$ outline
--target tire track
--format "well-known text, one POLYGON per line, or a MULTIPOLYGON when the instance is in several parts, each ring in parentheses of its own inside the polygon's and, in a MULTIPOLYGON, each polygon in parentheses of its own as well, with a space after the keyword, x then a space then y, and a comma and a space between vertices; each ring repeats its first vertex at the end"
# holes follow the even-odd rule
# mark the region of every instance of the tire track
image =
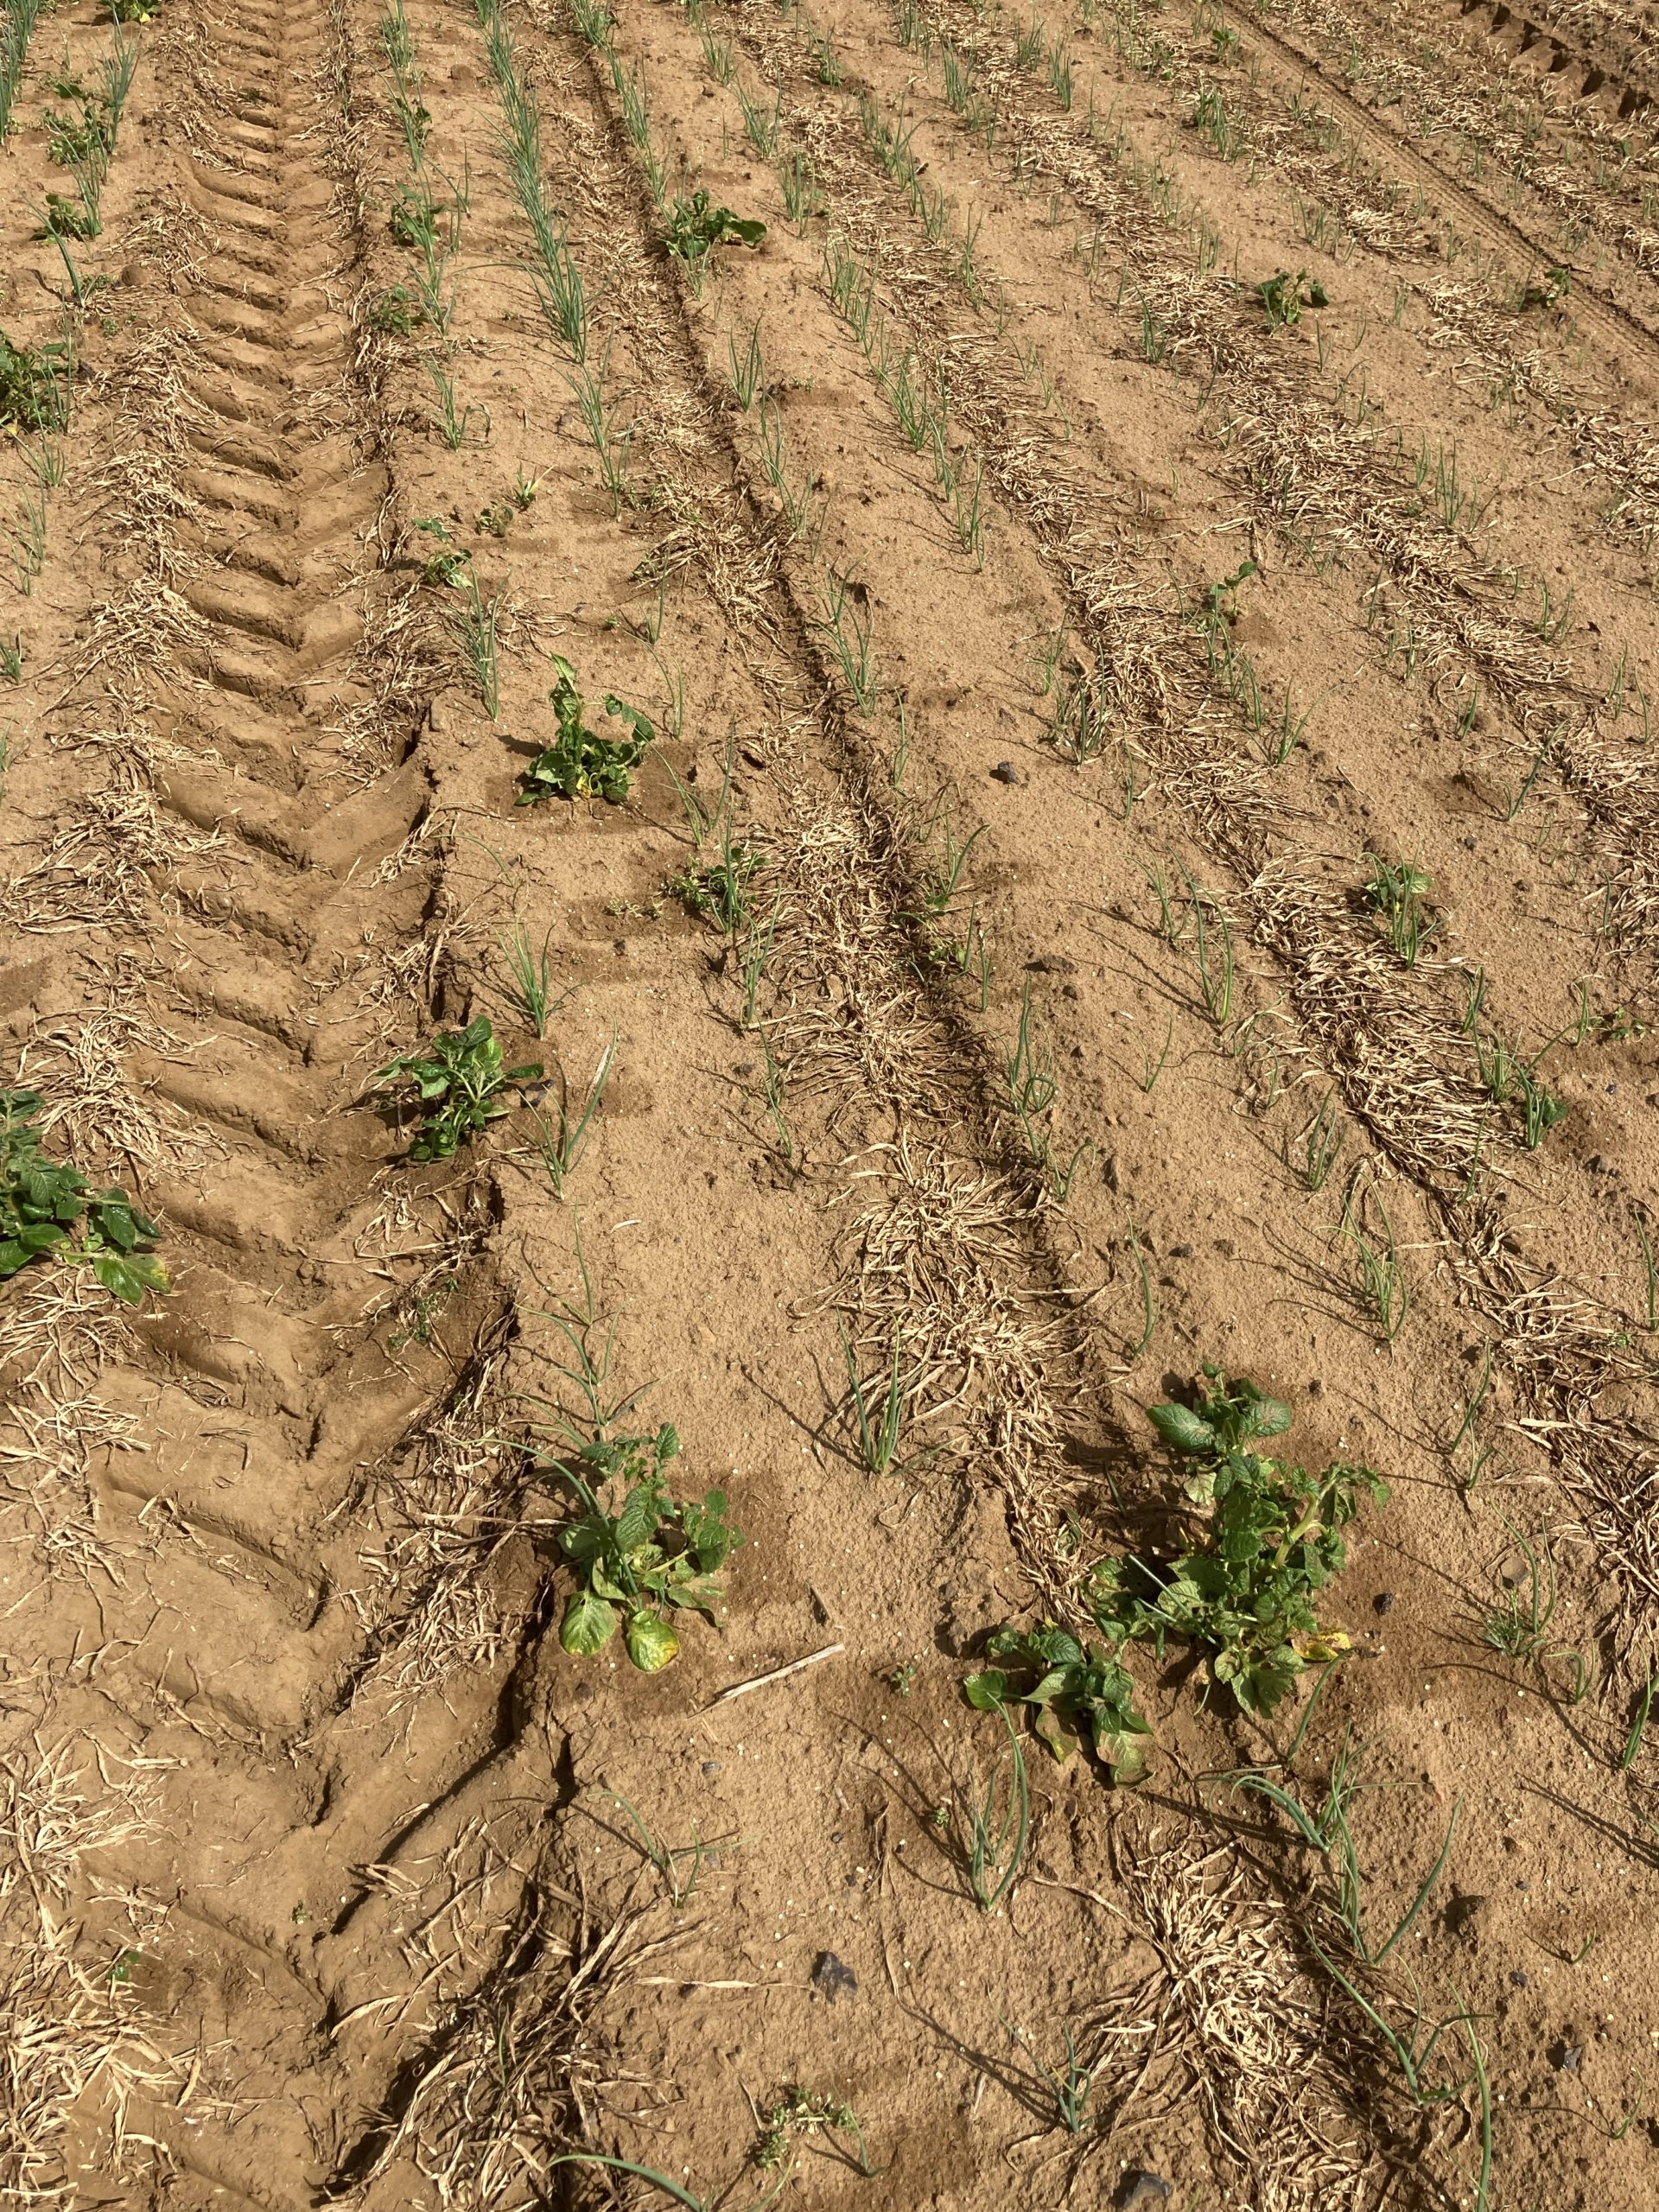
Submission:
MULTIPOLYGON (((1376 158, 1438 198, 1492 247, 1519 253, 1526 264, 1546 269, 1556 262, 1556 251, 1538 242, 1519 221, 1491 207, 1347 92, 1323 64, 1268 25, 1259 12, 1234 0, 1217 0, 1217 11, 1241 36, 1257 41, 1267 61, 1289 76, 1318 81, 1321 99, 1376 158)), ((1576 266, 1573 271, 1574 317, 1594 330, 1598 343, 1617 361, 1632 343, 1659 367, 1659 331, 1614 299, 1608 289, 1576 266)))
POLYGON ((518 1733, 513 1668, 454 1691, 443 1716, 391 1761, 351 1706, 369 1635, 352 1598, 368 1478, 461 1376, 480 1335, 511 1336, 511 1297, 480 1252, 489 1207, 475 1190, 451 1227, 459 1289, 425 1340, 391 1350, 377 1318, 432 1233, 420 1183, 385 1186, 400 1137, 358 1106, 365 1073, 384 1053, 384 1019, 364 987, 364 947, 419 939, 436 888, 435 868, 387 862, 425 817, 429 785, 414 742, 422 702, 376 665, 386 589, 378 573, 393 484, 376 416, 376 354, 352 308, 368 275, 360 195, 335 156, 350 147, 350 32, 319 0, 251 0, 234 15, 206 17, 204 47, 225 98, 211 143, 185 156, 179 196, 213 238, 175 303, 194 340, 183 370, 185 442, 173 454, 182 512, 177 658, 124 685, 94 617, 67 709, 84 715, 100 668, 101 698, 156 741, 155 797, 171 817, 215 837, 160 881, 149 989, 167 995, 172 1048, 130 1056, 125 1075, 196 1140, 144 1190, 166 1222, 173 1293, 132 1319, 132 1358, 99 1378, 112 1435, 90 1452, 93 1510, 111 1567, 106 1585, 49 1584, 29 1630, 54 1681, 48 1727, 146 1777, 143 1813, 83 1868, 73 1902, 95 1955, 113 1889, 153 1900, 164 1922, 121 1974, 156 2047, 196 2055, 182 2088, 135 2090, 118 2117, 85 2098, 72 2128, 73 2164, 114 2173, 111 2124, 153 2143, 165 2202, 310 2206, 397 2071, 410 1979, 398 1905, 418 1884, 395 1863, 445 1857, 478 1822, 518 1733), (391 756, 365 784, 362 735, 372 725, 391 756))

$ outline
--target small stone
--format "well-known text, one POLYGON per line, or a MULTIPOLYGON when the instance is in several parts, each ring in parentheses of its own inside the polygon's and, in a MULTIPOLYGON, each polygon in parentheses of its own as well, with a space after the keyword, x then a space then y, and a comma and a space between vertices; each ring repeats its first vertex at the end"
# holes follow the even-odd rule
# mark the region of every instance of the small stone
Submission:
POLYGON ((857 1992, 858 1985, 856 1975, 831 1950, 819 1953, 811 1970, 810 1980, 815 1990, 832 2002, 843 1992, 849 1994, 857 1992))
POLYGON ((1525 1989, 1530 1986, 1530 1977, 1524 1970, 1513 1969, 1510 1971, 1509 1979, 1511 1986, 1518 1989, 1525 1989))
POLYGON ((1154 2212, 1166 2203, 1173 2193, 1172 2184, 1147 2170, 1131 2170, 1125 2173, 1112 2202, 1118 2212, 1154 2212))
POLYGON ((1583 2056, 1583 2045, 1562 2042, 1557 2044, 1550 2055, 1550 2063, 1557 2071, 1576 2074, 1580 2070, 1583 2056))
POLYGON ((712 1777, 720 1773, 722 1770, 722 1763, 717 1760, 711 1760, 702 1763, 701 1771, 706 1777, 712 1777))
POLYGON ((1181 1243, 1171 1247, 1167 1256, 1177 1259, 1191 1259, 1193 1255, 1193 1249, 1190 1244, 1181 1243))
POLYGON ((1392 1610, 1395 1603, 1395 1594, 1391 1592, 1382 1592, 1376 1594, 1373 1599, 1373 1609, 1379 1615, 1385 1615, 1392 1610))
POLYGON ((1005 760, 995 765, 990 772, 993 779, 1008 785, 1018 785, 1025 780, 1020 772, 1012 762, 1005 760))

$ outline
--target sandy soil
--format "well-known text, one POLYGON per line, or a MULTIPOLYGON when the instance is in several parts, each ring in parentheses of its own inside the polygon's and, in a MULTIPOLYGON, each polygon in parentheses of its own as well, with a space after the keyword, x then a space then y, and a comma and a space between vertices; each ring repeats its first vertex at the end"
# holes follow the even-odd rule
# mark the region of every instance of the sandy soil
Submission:
POLYGON ((879 2206, 1638 2212, 1659 2190, 1655 1785, 1659 855, 1654 537, 1659 508, 1659 20, 1592 1, 1511 12, 1427 0, 1026 14, 993 0, 514 2, 168 0, 124 28, 77 0, 35 22, 0 166, 0 332, 58 372, 33 420, 0 375, 1 1083, 40 1094, 44 1151, 147 1211, 170 1287, 126 1306, 61 1249, 0 1282, 0 2190, 8 2202, 152 2209, 879 2206), (1096 1563, 1190 1548, 1206 1527, 1146 1409, 1196 1399, 1208 1361, 1286 1401, 1295 1460, 1376 1471, 1290 1694, 1252 1719, 1183 1639, 1127 1647, 1151 1764, 1133 1787, 964 1697, 995 1629, 1093 1622, 1096 1563), (742 1539, 660 1672, 567 1648, 578 1445, 671 1425, 676 1498, 723 1490, 742 1539), (519 1074, 453 1157, 410 1159, 419 1111, 378 1070, 482 1018, 519 1074), (559 732, 564 664, 599 737, 652 736, 614 796, 520 801, 559 732), (699 207, 766 227, 687 252, 699 207))

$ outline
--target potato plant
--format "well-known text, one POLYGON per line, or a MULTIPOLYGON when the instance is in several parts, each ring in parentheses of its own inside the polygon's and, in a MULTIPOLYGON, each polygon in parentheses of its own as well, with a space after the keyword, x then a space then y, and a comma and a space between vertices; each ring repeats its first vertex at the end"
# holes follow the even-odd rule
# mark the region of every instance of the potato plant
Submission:
POLYGON ((588 729, 585 721, 587 707, 572 664, 555 655, 556 684, 548 696, 555 709, 557 732, 554 743, 537 754, 525 769, 518 804, 532 804, 552 795, 571 800, 598 796, 610 804, 620 804, 627 798, 632 773, 656 738, 654 726, 642 712, 608 693, 603 702, 604 712, 625 722, 632 734, 624 739, 611 739, 588 729))
POLYGON ((1255 1450, 1255 1442, 1284 1434, 1292 1422, 1291 1410, 1244 1377, 1234 1382, 1208 1363, 1194 1408, 1167 1403, 1149 1408, 1149 1418, 1165 1441, 1189 1467, 1182 1486, 1189 1503, 1210 1515, 1201 1539, 1172 1560, 1128 1559, 1103 1561, 1095 1570, 1090 1605, 1096 1624, 1115 1650, 1137 1639, 1153 1642, 1160 1658, 1169 1638, 1191 1641, 1204 1649, 1211 1683, 1230 1692, 1243 1710, 1258 1718, 1272 1713, 1306 1667, 1332 1659, 1349 1646, 1345 1634, 1321 1624, 1313 1599, 1346 1564, 1341 1529, 1356 1517, 1363 1497, 1382 1503, 1387 1487, 1370 1467, 1336 1461, 1319 1476, 1255 1450))
POLYGON ((48 1257, 89 1265, 99 1282, 123 1303, 137 1307, 145 1292, 165 1293, 168 1287, 164 1268, 152 1255, 161 1230, 118 1189, 92 1190, 78 1169, 45 1158, 37 1122, 44 1103, 39 1094, 25 1090, 0 1090, 0 1281, 9 1280, 35 1258, 48 1257))
POLYGON ((560 1632, 562 1646, 573 1654, 592 1656, 606 1647, 620 1625, 628 1657, 639 1671, 655 1674, 673 1661, 681 1645, 670 1613, 690 1608, 715 1624, 722 1587, 713 1577, 742 1539, 728 1518, 726 1493, 711 1489, 702 1500, 673 1501, 664 1471, 680 1450, 677 1431, 664 1423, 650 1437, 597 1438, 582 1445, 575 1461, 552 1461, 552 1471, 575 1491, 582 1510, 559 1530, 559 1546, 577 1573, 578 1585, 567 1603, 560 1632))
POLYGON ((766 235, 766 224, 758 220, 739 219, 728 207, 711 204, 707 190, 698 188, 687 199, 676 199, 667 218, 666 244, 670 254, 693 266, 706 258, 715 246, 729 243, 757 247, 766 235))
POLYGON ((451 1157, 461 1146, 510 1110, 505 1093, 514 1084, 540 1080, 544 1071, 540 1063, 505 1069, 503 1053, 487 1018, 480 1016, 461 1031, 440 1033, 423 1050, 397 1057, 377 1071, 372 1080, 378 1087, 411 1086, 423 1125, 411 1141, 408 1156, 415 1163, 451 1157))
POLYGON ((1062 1764, 1087 1740, 1118 1783, 1139 1782, 1147 1767, 1140 1739, 1150 1735, 1150 1726, 1135 1707, 1133 1678, 1116 1659, 1087 1645, 1060 1627, 1046 1624, 1029 1634, 1005 1625, 988 1639, 987 1656, 999 1663, 967 1678, 963 1688, 969 1703, 982 1711, 1026 1704, 1036 1710, 1035 1732, 1062 1764))

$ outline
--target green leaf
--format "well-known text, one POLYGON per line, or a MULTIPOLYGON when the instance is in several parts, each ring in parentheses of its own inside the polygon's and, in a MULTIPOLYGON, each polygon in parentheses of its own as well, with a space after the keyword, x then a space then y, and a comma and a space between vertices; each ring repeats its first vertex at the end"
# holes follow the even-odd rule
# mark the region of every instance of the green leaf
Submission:
POLYGON ((738 1531, 727 1517, 727 1497, 722 1490, 711 1490, 701 1503, 688 1501, 681 1510, 681 1523, 701 1569, 709 1573, 717 1571, 741 1540, 738 1531))
MULTIPOLYGON (((621 1586, 607 1571, 606 1554, 602 1553, 591 1562, 588 1576, 589 1587, 598 1597, 620 1604, 630 1603, 637 1592, 621 1586)), ((605 1551, 608 1552, 610 1542, 610 1531, 606 1531, 605 1551)))
POLYGON ((1185 1407, 1173 1403, 1157 1405, 1147 1409, 1147 1417, 1167 1445, 1182 1454, 1195 1456, 1213 1451, 1217 1442, 1216 1433, 1210 1423, 1185 1407))
POLYGON ((980 1710, 999 1709, 1007 1702, 1010 1695, 1009 1678, 1004 1671, 993 1669, 966 1676, 962 1686, 969 1704, 980 1710))
POLYGON ((1079 1748, 1082 1738, 1077 1730, 1053 1708, 1046 1707, 1039 1713, 1033 1725, 1035 1735, 1045 1744, 1058 1764, 1064 1765, 1079 1748))
POLYGON ((669 1624, 652 1614, 639 1611, 629 1616, 624 1633, 629 1657, 638 1670, 650 1675, 660 1670, 672 1661, 680 1649, 677 1635, 669 1624))
POLYGON ((92 1257, 95 1278, 119 1300, 135 1308, 141 1304, 145 1290, 164 1294, 170 1286, 162 1264, 151 1255, 123 1256, 115 1253, 99 1252, 92 1257))
POLYGON ((573 1593, 567 1605, 560 1632, 560 1643, 568 1652, 589 1656, 601 1650, 614 1633, 618 1621, 614 1607, 582 1589, 573 1593))
POLYGON ((1138 1727, 1103 1727, 1097 1724, 1095 1734, 1095 1747, 1098 1757, 1111 1772, 1115 1783, 1130 1787, 1142 1780, 1147 1772, 1149 1761, 1139 1738, 1149 1731, 1142 1721, 1138 1727))
POLYGON ((640 1550, 656 1530, 661 1494, 655 1482, 638 1484, 629 1491, 615 1525, 615 1541, 620 1551, 627 1554, 640 1550))
POLYGON ((1253 1385, 1245 1384, 1252 1402, 1248 1423, 1248 1433, 1268 1439, 1282 1434, 1292 1426, 1293 1415, 1290 1407, 1284 1402, 1259 1393, 1253 1385))

